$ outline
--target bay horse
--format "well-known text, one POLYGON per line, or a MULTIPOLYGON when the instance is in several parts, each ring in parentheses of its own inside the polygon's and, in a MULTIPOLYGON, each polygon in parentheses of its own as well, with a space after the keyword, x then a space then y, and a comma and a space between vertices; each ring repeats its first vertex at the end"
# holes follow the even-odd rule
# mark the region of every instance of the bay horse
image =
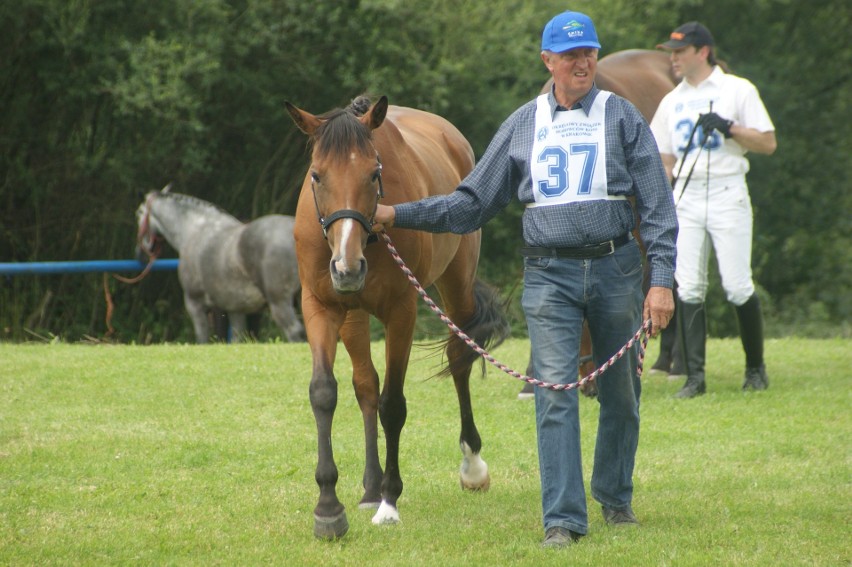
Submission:
POLYGON ((304 340, 304 328, 294 308, 294 302, 300 286, 293 233, 294 217, 282 215, 265 215, 246 224, 211 203, 192 196, 170 192, 166 190, 149 192, 137 209, 137 255, 141 261, 151 256, 163 237, 179 254, 178 275, 183 291, 185 307, 192 321, 197 343, 208 343, 211 324, 207 313, 214 308, 227 313, 234 339, 239 340, 246 337, 246 315, 255 313, 268 304, 272 317, 285 339, 292 342, 304 340))
MULTIPOLYGON (((649 123, 663 97, 675 87, 678 81, 672 70, 669 54, 661 51, 638 49, 631 49, 614 52, 600 59, 598 63, 595 83, 598 88, 612 92, 630 101, 649 123)), ((585 323, 581 337, 579 374, 584 377, 596 369, 596 362, 592 354, 591 339, 587 325, 585 323)), ((588 382, 580 388, 586 396, 593 397, 597 395, 597 385, 593 382, 588 382)), ((639 223, 641 219, 637 218, 636 226, 633 233, 644 254, 644 248, 639 233, 639 223)), ((552 88, 552 77, 544 85, 539 94, 547 93, 552 88)), ((523 392, 529 393, 530 389, 527 385, 523 392)), ((645 279, 647 287, 648 274, 646 269, 645 279)), ((605 358, 610 354, 602 353, 605 358)))
MULTIPOLYGON (((672 69, 668 53, 656 50, 630 49, 612 53, 600 59, 598 63, 595 83, 598 88, 610 91, 630 101, 640 112, 647 121, 651 121, 662 98, 675 87, 678 81, 672 69)), ((551 77, 544 85, 539 94, 549 92, 553 82, 551 77)))
MULTIPOLYGON (((366 449, 361 508, 378 508, 371 521, 375 524, 399 523, 398 499, 403 489, 399 460, 400 437, 407 414, 404 385, 414 334, 418 294, 383 244, 369 244, 373 217, 379 199, 393 204, 451 192, 474 166, 474 153, 464 136, 444 118, 415 109, 389 105, 384 95, 372 105, 368 97, 359 97, 348 107, 316 116, 287 102, 286 107, 298 128, 308 136, 312 146, 311 163, 299 193, 294 230, 302 289, 302 307, 313 363, 309 392, 318 434, 318 461, 315 474, 320 493, 314 512, 314 535, 320 539, 340 539, 348 530, 345 508, 336 495, 338 472, 332 449, 332 423, 337 403, 337 383, 333 370, 339 336, 351 359, 355 394, 363 419, 366 449), (371 358, 369 319, 372 314, 383 324, 386 338, 384 381, 380 389, 378 373, 371 358), (379 462, 377 436, 377 412, 384 431, 386 450, 384 472, 379 462)), ((404 261, 424 287, 435 285, 448 316, 480 345, 494 347, 508 335, 508 325, 494 290, 476 278, 481 236, 479 231, 462 236, 395 229, 388 232, 404 261)), ((491 483, 487 465, 480 455, 482 442, 474 420, 469 387, 470 371, 478 355, 453 335, 444 346, 447 366, 443 372, 453 377, 461 414, 460 446, 462 454, 460 478, 463 489, 486 491, 491 483)))

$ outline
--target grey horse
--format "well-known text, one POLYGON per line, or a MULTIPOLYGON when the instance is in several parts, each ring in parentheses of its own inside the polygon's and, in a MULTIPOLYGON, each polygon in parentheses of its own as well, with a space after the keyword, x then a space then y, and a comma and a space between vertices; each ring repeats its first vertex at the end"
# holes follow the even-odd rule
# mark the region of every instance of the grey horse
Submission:
POLYGON ((151 257, 162 237, 179 253, 178 275, 184 294, 185 307, 193 323, 197 343, 208 343, 210 336, 209 310, 217 308, 227 313, 231 325, 232 335, 237 341, 246 338, 246 315, 258 311, 268 304, 274 321, 280 329, 284 338, 291 342, 304 340, 305 330, 294 308, 294 300, 300 289, 293 231, 293 217, 282 215, 265 215, 245 224, 216 205, 192 196, 169 192, 168 185, 164 190, 149 192, 137 209, 138 239, 137 255, 151 257))

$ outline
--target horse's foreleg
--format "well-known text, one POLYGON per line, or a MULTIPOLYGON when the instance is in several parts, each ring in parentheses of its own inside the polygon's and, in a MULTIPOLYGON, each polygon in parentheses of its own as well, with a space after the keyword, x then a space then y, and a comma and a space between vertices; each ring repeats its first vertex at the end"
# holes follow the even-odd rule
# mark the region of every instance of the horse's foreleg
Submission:
POLYGON ((195 299, 185 292, 184 297, 185 307, 189 315, 193 325, 197 343, 201 344, 205 344, 209 342, 209 337, 210 331, 206 308, 202 302, 195 299))
POLYGON ((333 415, 337 404, 337 382, 330 368, 319 368, 315 367, 310 385, 310 400, 316 423, 318 439, 318 462, 314 477, 320 489, 319 499, 314 511, 314 535, 321 539, 335 539, 344 536, 349 527, 345 512, 345 508, 336 495, 336 484, 338 480, 338 470, 334 461, 331 436, 333 415))
POLYGON ((365 465, 362 483, 364 490, 364 495, 359 504, 359 508, 378 508, 381 501, 381 485, 383 472, 379 461, 378 450, 378 419, 379 379, 370 353, 369 315, 362 310, 350 311, 341 332, 342 339, 352 362, 353 372, 352 382, 356 397, 362 414, 365 437, 365 465))
POLYGON ((332 445, 332 422, 337 403, 338 390, 333 368, 337 342, 336 328, 322 322, 320 316, 312 318, 315 327, 308 333, 313 362, 312 376, 309 388, 310 400, 316 423, 318 444, 318 457, 315 478, 320 490, 320 496, 314 511, 314 536, 321 539, 334 539, 342 537, 349 529, 344 507, 336 495, 336 485, 338 478, 338 470, 334 461, 332 445))
POLYGON ((371 521, 375 524, 396 523, 400 521, 397 502, 403 488, 399 465, 399 448, 401 433, 407 417, 407 404, 404 394, 404 383, 413 337, 415 309, 398 308, 393 312, 397 317, 386 324, 386 372, 384 385, 379 400, 379 414, 385 435, 386 443, 386 460, 382 486, 382 503, 371 521))

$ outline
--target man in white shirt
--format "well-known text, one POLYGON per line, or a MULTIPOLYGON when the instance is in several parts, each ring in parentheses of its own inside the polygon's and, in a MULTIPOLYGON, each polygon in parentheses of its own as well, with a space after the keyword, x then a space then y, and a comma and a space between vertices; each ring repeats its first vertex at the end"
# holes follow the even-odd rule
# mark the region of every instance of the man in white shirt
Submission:
POLYGON ((698 22, 689 22, 673 30, 668 41, 657 46, 670 52, 673 71, 683 81, 661 101, 651 125, 665 167, 672 182, 680 229, 677 241, 677 263, 675 277, 678 288, 679 327, 684 344, 687 380, 675 397, 690 398, 705 393, 706 319, 704 305, 708 284, 708 263, 711 244, 715 251, 723 287, 729 301, 735 305, 746 359, 744 390, 764 390, 769 386, 763 356, 763 333, 762 314, 751 273, 751 256, 753 217, 746 179, 749 163, 745 156, 748 151, 769 155, 777 148, 775 129, 755 86, 747 80, 726 72, 717 64, 714 51, 715 42, 709 30, 698 22))

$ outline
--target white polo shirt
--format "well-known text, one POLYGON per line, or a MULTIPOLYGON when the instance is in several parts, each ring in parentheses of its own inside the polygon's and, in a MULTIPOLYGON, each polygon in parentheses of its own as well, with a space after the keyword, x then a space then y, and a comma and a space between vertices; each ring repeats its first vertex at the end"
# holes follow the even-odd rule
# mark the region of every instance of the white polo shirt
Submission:
MULTIPOLYGON (((755 86, 748 80, 738 76, 725 73, 717 64, 709 77, 696 86, 692 86, 685 79, 663 98, 650 125, 661 154, 673 154, 677 159, 672 175, 676 175, 680 169, 683 174, 677 183, 683 183, 686 171, 692 164, 704 133, 700 127, 694 132, 688 160, 682 170, 681 165, 690 135, 700 114, 712 111, 738 125, 764 132, 776 130, 755 86)), ((714 130, 710 135, 705 146, 709 151, 709 169, 714 177, 744 177, 749 169, 749 163, 745 156, 746 150, 732 138, 725 139, 723 135, 714 130)), ((702 169, 706 163, 705 154, 701 159, 702 169)))

